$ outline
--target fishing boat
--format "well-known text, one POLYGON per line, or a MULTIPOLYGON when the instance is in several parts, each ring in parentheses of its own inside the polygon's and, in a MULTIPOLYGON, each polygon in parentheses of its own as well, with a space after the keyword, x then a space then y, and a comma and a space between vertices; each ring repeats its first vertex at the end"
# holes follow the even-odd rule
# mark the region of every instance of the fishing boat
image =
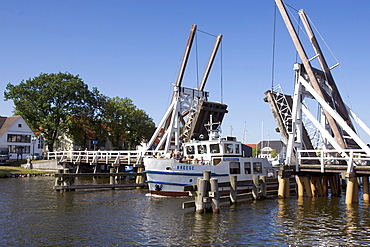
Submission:
MULTIPOLYGON (((181 196, 192 196, 191 193, 182 189, 187 185, 196 184, 198 178, 203 176, 203 171, 211 171, 211 177, 218 178, 218 182, 230 181, 230 175, 236 175, 238 180, 245 180, 252 179, 254 175, 265 175, 268 177, 277 177, 277 167, 273 167, 266 158, 244 157, 244 145, 233 137, 228 137, 224 138, 220 137, 219 128, 212 128, 212 123, 208 124, 209 140, 193 140, 183 144, 181 149, 182 151, 171 150, 165 157, 157 157, 154 153, 153 157, 144 158, 145 170, 151 195, 172 196, 178 197, 181 196)), ((239 188, 239 193, 250 191, 252 185, 239 188)), ((224 187, 225 191, 219 191, 228 193, 229 189, 224 187)))

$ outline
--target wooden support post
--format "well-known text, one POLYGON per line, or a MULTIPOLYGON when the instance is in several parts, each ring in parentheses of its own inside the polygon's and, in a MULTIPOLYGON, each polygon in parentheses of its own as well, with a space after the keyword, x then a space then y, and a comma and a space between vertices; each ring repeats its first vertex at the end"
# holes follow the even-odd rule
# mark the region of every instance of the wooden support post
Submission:
POLYGON ((358 203, 359 201, 359 187, 358 178, 356 177, 354 181, 353 197, 353 203, 358 203))
MULTIPOLYGON (((56 177, 55 181, 55 185, 53 186, 59 186, 63 184, 63 179, 65 178, 61 177, 56 177)), ((57 174, 63 174, 63 170, 62 168, 57 170, 57 174)), ((61 191, 58 189, 56 189, 56 191, 61 191)))
MULTIPOLYGON (((139 184, 143 183, 143 176, 141 175, 137 175, 136 179, 136 183, 139 184)), ((142 173, 144 170, 144 168, 140 168, 140 166, 137 170, 138 173, 142 173)))
POLYGON ((306 176, 301 179, 303 179, 303 183, 305 188, 307 197, 313 197, 313 195, 311 189, 310 183, 309 181, 309 177, 306 176))
POLYGON ((207 191, 210 191, 211 190, 210 186, 211 172, 212 171, 207 170, 209 171, 203 171, 203 177, 206 181, 207 179, 207 191))
MULTIPOLYGON (((70 184, 70 178, 67 176, 66 176, 63 181, 63 186, 69 186, 70 184)), ((69 174, 70 170, 69 172, 69 168, 64 168, 63 170, 63 174, 69 174)), ((69 191, 69 189, 66 189, 66 191, 69 191)))
POLYGON ((212 208, 214 213, 219 213, 220 207, 220 198, 218 186, 218 179, 216 178, 211 178, 210 181, 211 190, 210 193, 210 197, 212 198, 211 203, 212 208))
POLYGON ((327 196, 328 196, 328 177, 326 176, 322 176, 322 181, 323 187, 322 185, 324 195, 327 196))
POLYGON ((290 196, 290 179, 291 178, 288 177, 284 178, 285 182, 284 185, 285 191, 284 195, 285 193, 285 198, 289 198, 290 196))
POLYGON ((325 195, 324 191, 321 177, 315 177, 315 181, 316 183, 315 182, 317 189, 319 197, 320 196, 325 196, 325 195))
POLYGON ((110 189, 114 190, 115 189, 114 185, 115 187, 115 175, 114 177, 115 173, 115 168, 113 167, 111 168, 110 169, 110 176, 111 174, 110 179, 110 184, 114 186, 110 189))
POLYGON ((267 194, 267 188, 266 179, 266 175, 262 175, 260 176, 261 182, 261 184, 260 189, 261 193, 260 197, 262 198, 266 198, 267 194))
POLYGON ((309 181, 312 195, 314 198, 317 194, 317 190, 314 181, 315 183, 314 178, 315 177, 309 177, 309 181))
POLYGON ((237 176, 233 175, 231 176, 230 177, 230 200, 232 204, 236 203, 237 201, 237 176))
POLYGON ((363 198, 364 202, 368 202, 370 201, 369 192, 369 177, 367 176, 363 176, 362 178, 363 194, 363 198))
POLYGON ((296 182, 298 187, 297 191, 298 195, 298 197, 303 197, 304 195, 304 189, 303 182, 301 176, 297 175, 294 177, 296 178, 296 182))
POLYGON ((357 181, 355 176, 349 176, 348 179, 347 187, 346 192, 346 197, 345 204, 352 204, 353 202, 354 187, 356 183, 356 181, 357 181))
POLYGON ((253 175, 253 180, 252 178, 253 183, 252 188, 252 195, 253 199, 257 200, 258 198, 259 200, 259 175, 253 175))
POLYGON ((338 194, 338 189, 336 181, 335 182, 336 178, 335 175, 333 175, 329 177, 329 179, 331 194, 333 196, 337 196, 338 194))
POLYGON ((207 180, 203 178, 199 178, 198 181, 198 189, 196 199, 195 201, 196 211, 200 213, 205 211, 206 210, 205 203, 206 203, 208 198, 207 191, 207 180))
POLYGON ((286 182, 284 178, 283 177, 279 175, 278 178, 279 183, 278 190, 278 198, 285 198, 285 191, 286 193, 285 186, 285 182, 286 182))

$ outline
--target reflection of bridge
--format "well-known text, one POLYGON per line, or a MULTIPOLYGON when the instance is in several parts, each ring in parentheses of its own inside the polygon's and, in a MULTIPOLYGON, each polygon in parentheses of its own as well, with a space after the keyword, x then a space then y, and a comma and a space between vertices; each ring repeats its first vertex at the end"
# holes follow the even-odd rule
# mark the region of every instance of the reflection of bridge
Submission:
POLYGON ((275 90, 267 91, 265 100, 269 103, 283 140, 287 146, 287 158, 280 174, 282 176, 279 195, 283 197, 287 196, 284 189, 284 179, 292 175, 296 175, 298 186, 299 197, 304 195, 304 189, 309 197, 316 194, 323 195, 327 194, 329 187, 332 195, 340 194, 339 177, 340 173, 344 174, 348 181, 346 197, 346 203, 350 204, 358 201, 358 177, 362 177, 364 196, 364 201, 369 201, 370 148, 362 140, 358 135, 354 126, 355 122, 370 136, 370 130, 347 105, 343 102, 331 72, 336 65, 329 68, 306 15, 302 9, 298 12, 301 22, 314 51, 312 58, 308 57, 288 14, 282 0, 275 0, 295 46, 302 63, 294 65, 295 75, 295 81, 294 92, 292 96, 286 95, 281 91, 275 90), (316 63, 320 69, 312 67, 316 63))

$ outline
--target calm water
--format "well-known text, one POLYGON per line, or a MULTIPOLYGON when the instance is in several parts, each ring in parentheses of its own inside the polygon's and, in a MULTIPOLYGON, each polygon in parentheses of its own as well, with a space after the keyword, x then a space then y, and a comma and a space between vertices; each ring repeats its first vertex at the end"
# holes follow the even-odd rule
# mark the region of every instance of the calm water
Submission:
POLYGON ((234 246, 251 245, 270 246, 307 245, 334 246, 338 245, 355 246, 370 245, 370 233, 369 205, 361 202, 357 205, 350 207, 344 204, 344 196, 340 198, 322 198, 298 200, 294 198, 280 200, 276 199, 242 202, 233 206, 223 205, 221 214, 198 214, 190 209, 183 210, 181 204, 190 199, 158 198, 149 197, 146 190, 115 190, 60 192, 53 191, 54 177, 37 177, 35 178, 0 179, 0 246, 7 246, 234 246))

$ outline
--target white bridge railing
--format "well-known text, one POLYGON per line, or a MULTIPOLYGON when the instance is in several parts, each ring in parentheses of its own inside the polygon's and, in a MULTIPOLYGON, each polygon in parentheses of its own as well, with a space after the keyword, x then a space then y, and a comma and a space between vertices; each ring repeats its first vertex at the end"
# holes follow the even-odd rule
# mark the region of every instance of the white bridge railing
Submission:
POLYGON ((130 165, 134 164, 140 161, 142 157, 151 156, 155 153, 150 150, 144 152, 137 150, 132 151, 126 150, 118 150, 116 151, 63 151, 49 152, 47 155, 47 159, 50 160, 56 159, 59 162, 67 162, 76 164, 79 163, 88 163, 95 164, 97 163, 114 164, 118 165, 124 163, 130 165))
POLYGON ((297 156, 298 160, 298 164, 304 164, 315 163, 321 165, 321 172, 325 172, 325 165, 343 165, 344 161, 346 162, 347 166, 347 171, 348 173, 352 172, 354 167, 364 165, 370 165, 370 157, 361 149, 345 149, 343 153, 339 153, 335 150, 298 150, 298 154, 297 156), (304 157, 303 154, 309 154, 310 152, 317 155, 314 157, 304 157))

